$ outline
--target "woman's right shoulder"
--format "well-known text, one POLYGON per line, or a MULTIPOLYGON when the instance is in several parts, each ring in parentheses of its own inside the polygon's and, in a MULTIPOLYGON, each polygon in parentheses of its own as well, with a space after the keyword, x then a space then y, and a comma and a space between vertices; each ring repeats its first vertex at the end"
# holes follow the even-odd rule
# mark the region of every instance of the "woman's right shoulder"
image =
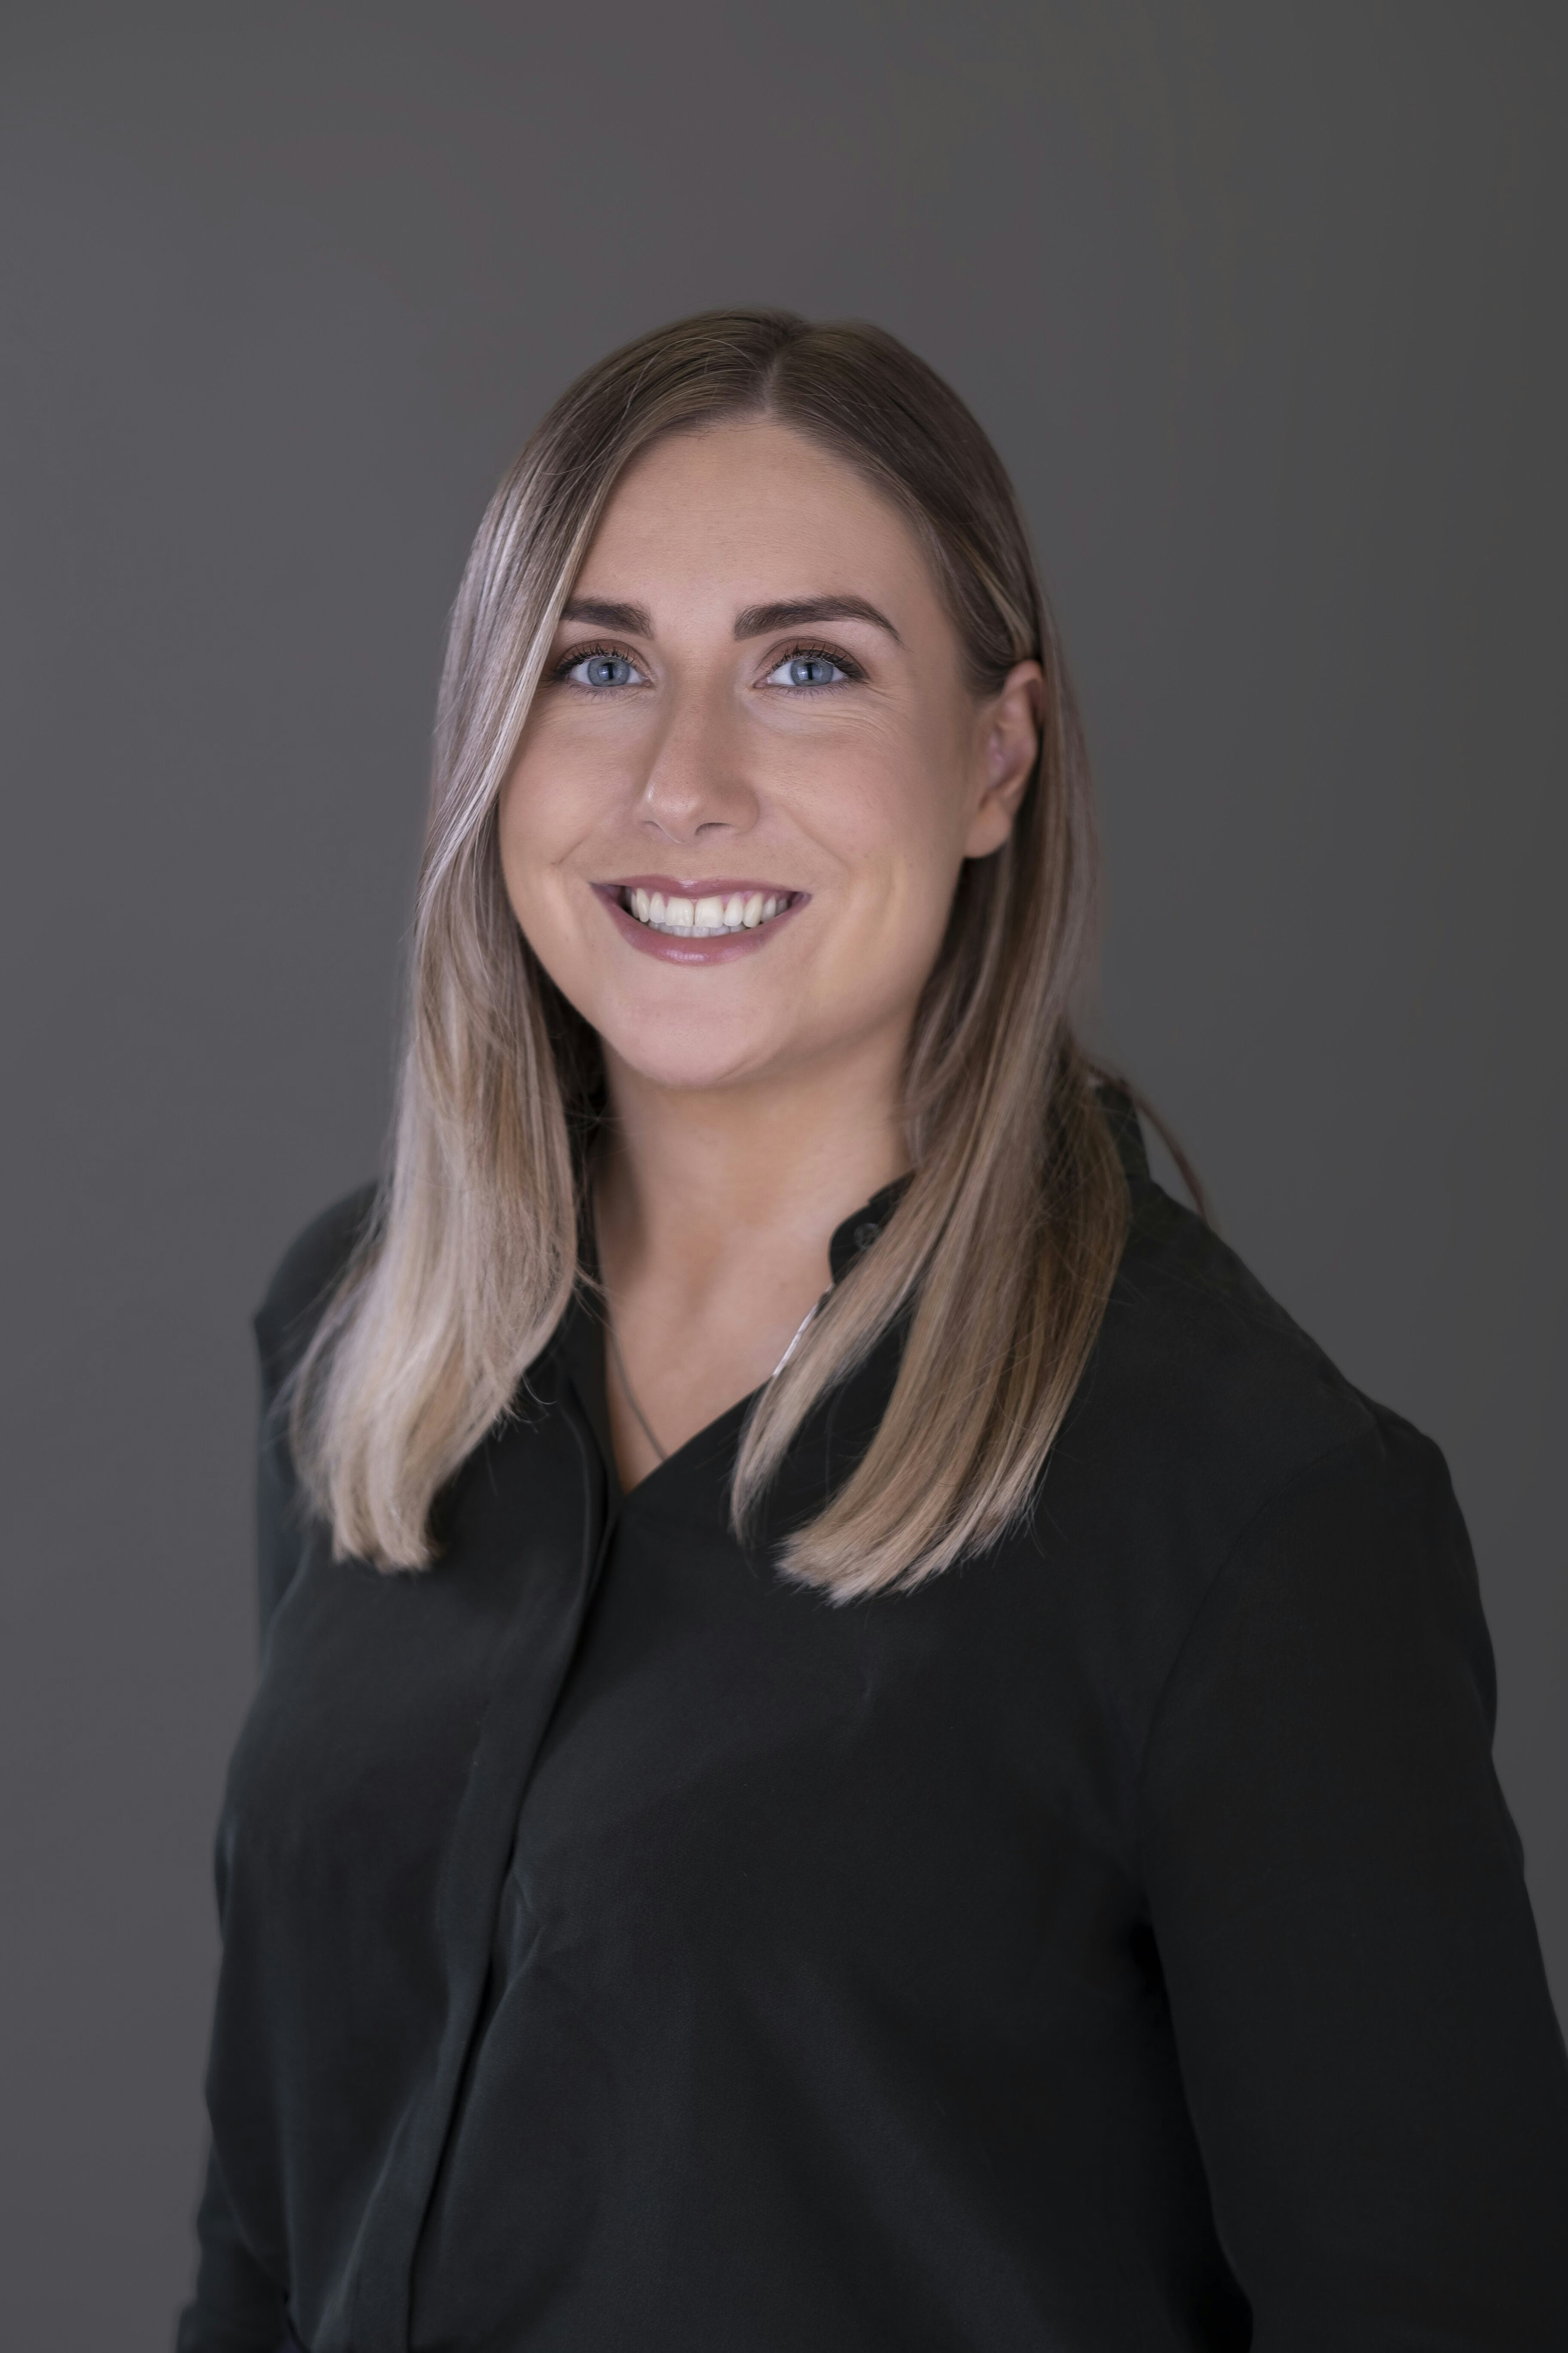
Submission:
POLYGON ((253 1321, 268 1387, 276 1388, 303 1356, 321 1315, 374 1220, 381 1194, 381 1185, 373 1181, 355 1189, 319 1214, 292 1240, 274 1271, 253 1321))

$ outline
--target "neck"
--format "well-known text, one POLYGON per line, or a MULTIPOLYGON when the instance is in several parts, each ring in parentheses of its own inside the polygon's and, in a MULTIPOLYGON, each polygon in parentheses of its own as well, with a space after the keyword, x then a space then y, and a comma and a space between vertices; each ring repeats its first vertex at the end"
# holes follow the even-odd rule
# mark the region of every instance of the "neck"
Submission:
POLYGON ((624 1273, 657 1268, 679 1281, 689 1300, 722 1282, 740 1261, 755 1271, 772 1251, 797 1262, 804 1252, 823 1259, 836 1225, 910 1165, 899 1105, 902 1042, 879 1038, 834 1060, 759 1082, 700 1092, 654 1083, 605 1052, 611 1121, 596 1197, 602 1244, 624 1273))

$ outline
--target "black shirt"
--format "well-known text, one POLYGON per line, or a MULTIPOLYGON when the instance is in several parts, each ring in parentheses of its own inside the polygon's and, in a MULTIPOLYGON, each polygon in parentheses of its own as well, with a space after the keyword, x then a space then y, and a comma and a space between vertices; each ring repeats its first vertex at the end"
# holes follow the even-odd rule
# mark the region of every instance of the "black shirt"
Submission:
MULTIPOLYGON (((218 1842, 224 1955, 208 2084, 213 2136, 199 2296, 181 2323, 183 2353, 273 2353, 287 2314, 310 2353, 1108 2353, 1253 2346, 1261 2353, 1499 2353, 1568 2347, 1568 2082, 1510 1825, 1489 1761, 1493 1673, 1468 1546, 1439 1454, 1404 1422, 1352 1389, 1215 1238, 1151 1184, 1129 1125, 1134 1225, 1100 1337, 1026 1529, 915 1591, 838 1605, 778 1577, 766 1538, 818 1506, 869 1441, 898 1368, 897 1334, 816 1414, 787 1459, 754 1552, 731 1535, 726 1493, 746 1404, 738 1404, 621 1497, 604 1428, 601 1334, 581 1303, 440 1504, 441 1561, 420 1577, 333 1562, 268 1426, 261 1472, 265 1643, 259 1685, 234 1759, 218 1842)), ((367 1208, 362 1195, 317 1223, 290 1251, 258 1319, 268 1397, 295 1358, 367 1208)), ((873 1238, 881 1196, 834 1237, 836 1279, 873 1238)))

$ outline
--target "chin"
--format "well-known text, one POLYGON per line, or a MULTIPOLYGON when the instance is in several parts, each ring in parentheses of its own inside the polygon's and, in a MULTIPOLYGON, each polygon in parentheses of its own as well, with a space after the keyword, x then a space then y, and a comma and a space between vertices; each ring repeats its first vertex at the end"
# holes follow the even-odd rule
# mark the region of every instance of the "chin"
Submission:
POLYGON ((749 1026, 696 1022, 678 1024, 667 1018, 610 1024, 600 1030, 607 1049, 625 1068, 647 1083, 680 1092, 705 1092, 741 1083, 776 1064, 787 1049, 784 1039, 749 1026))

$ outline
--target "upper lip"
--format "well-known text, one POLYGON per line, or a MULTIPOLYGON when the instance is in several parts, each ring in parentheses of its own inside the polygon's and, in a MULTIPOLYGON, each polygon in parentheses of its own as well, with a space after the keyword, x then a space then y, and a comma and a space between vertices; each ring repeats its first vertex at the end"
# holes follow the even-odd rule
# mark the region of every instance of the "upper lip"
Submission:
POLYGON ((795 886, 752 879, 721 877, 683 880, 659 874, 640 874, 605 881, 595 887, 610 891, 641 891, 695 900, 706 897, 729 897, 737 893, 748 896, 757 892, 773 896, 801 896, 795 886))

